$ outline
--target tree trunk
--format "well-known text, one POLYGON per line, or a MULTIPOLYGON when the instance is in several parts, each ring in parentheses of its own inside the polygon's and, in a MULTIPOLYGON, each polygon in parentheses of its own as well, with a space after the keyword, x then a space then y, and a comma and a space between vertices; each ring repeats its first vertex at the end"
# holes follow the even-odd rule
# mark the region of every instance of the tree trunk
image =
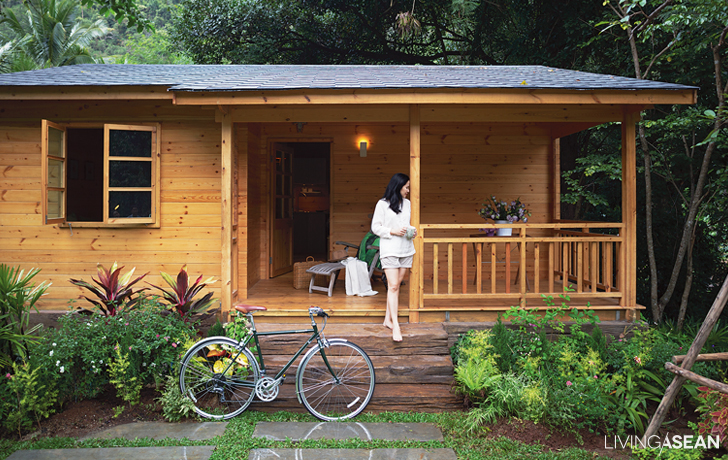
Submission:
POLYGON ((687 271, 684 289, 679 310, 679 313, 676 327, 678 331, 681 331, 683 327, 690 293, 693 280, 693 252, 696 234, 696 229, 694 226, 688 249, 687 258, 687 271))
MULTIPOLYGON (((650 304, 653 320, 659 323, 662 321, 662 310, 660 310, 658 300, 658 273, 655 255, 653 227, 652 207, 651 157, 643 123, 640 115, 640 123, 638 128, 639 140, 643 155, 645 184, 645 220, 648 258, 650 270, 650 304)), ((635 38, 633 27, 627 27, 627 31, 635 72, 636 79, 643 79, 640 66, 640 60, 635 38)))

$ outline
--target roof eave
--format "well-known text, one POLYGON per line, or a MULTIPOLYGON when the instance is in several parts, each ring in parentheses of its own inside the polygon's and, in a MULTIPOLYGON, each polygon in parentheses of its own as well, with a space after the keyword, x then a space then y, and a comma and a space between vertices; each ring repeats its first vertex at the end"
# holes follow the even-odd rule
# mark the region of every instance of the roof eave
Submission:
POLYGON ((0 100, 116 100, 120 99, 127 100, 174 100, 174 94, 169 91, 171 86, 129 86, 103 85, 35 86, 0 86, 0 100))
POLYGON ((210 105, 214 106, 227 105, 327 105, 350 104, 364 105, 373 104, 556 104, 579 104, 596 105, 607 104, 630 105, 683 104, 695 104, 697 100, 697 89, 658 90, 652 89, 590 89, 592 90, 491 88, 485 89, 464 88, 448 89, 406 89, 296 90, 260 91, 173 91, 175 104, 182 105, 210 105))
POLYGON ((228 105, 326 105, 353 104, 357 105, 424 104, 579 104, 597 105, 606 104, 631 105, 680 104, 695 104, 697 100, 697 89, 552 89, 522 88, 412 88, 390 89, 326 89, 206 91, 192 91, 172 90, 172 86, 139 86, 90 85, 86 86, 0 86, 0 100, 170 100, 179 105, 207 105, 211 106, 228 105))

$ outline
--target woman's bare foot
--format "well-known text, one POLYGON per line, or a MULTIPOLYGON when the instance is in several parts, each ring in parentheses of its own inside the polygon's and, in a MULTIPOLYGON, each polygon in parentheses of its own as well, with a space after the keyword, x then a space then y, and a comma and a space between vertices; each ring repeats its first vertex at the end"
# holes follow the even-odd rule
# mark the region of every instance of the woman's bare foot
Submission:
POLYGON ((384 323, 383 321, 383 326, 390 329, 393 329, 393 325, 391 321, 392 320, 387 320, 385 319, 384 323))
POLYGON ((402 339, 401 331, 398 324, 396 326, 392 328, 393 332, 393 341, 398 342, 402 342, 403 338, 402 339))

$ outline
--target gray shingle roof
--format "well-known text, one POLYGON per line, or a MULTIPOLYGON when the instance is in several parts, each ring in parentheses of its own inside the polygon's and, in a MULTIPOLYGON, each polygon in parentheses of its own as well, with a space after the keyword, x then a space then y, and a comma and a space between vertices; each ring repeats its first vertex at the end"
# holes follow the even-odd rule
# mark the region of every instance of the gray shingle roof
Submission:
POLYGON ((696 89, 689 86, 539 66, 384 66, 292 65, 144 65, 90 64, 68 66, 0 75, 0 86, 168 86, 170 91, 228 91, 318 89, 418 89, 463 88, 606 90, 679 90, 696 89))

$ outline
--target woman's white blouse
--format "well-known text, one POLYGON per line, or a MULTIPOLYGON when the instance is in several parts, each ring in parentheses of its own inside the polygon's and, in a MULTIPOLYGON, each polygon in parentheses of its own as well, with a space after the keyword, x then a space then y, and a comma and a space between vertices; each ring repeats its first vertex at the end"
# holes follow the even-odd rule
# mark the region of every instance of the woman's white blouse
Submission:
POLYGON ((393 256, 400 257, 406 257, 415 254, 415 250, 413 241, 403 236, 398 236, 390 234, 390 230, 410 226, 411 205, 408 199, 403 200, 401 212, 397 215, 389 206, 389 202, 381 199, 376 206, 372 221, 371 230, 373 233, 380 237, 380 258, 393 256))

